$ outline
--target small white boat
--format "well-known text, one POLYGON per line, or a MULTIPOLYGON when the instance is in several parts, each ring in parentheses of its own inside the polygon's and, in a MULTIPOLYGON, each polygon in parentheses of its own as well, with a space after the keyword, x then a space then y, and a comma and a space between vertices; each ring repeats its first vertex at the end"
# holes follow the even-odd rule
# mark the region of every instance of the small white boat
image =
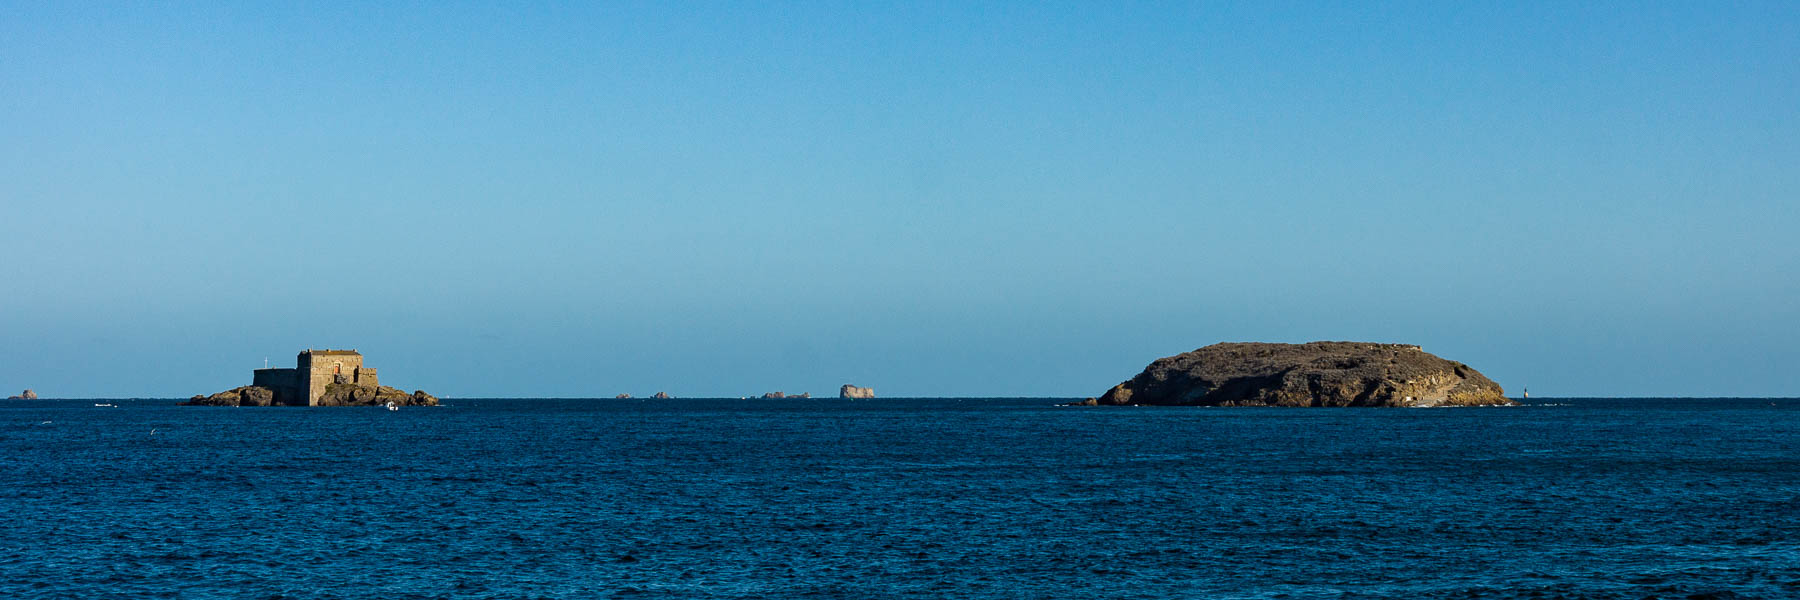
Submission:
POLYGON ((111 403, 97 403, 92 406, 99 407, 116 407, 116 405, 111 403))
POLYGON ((391 411, 395 411, 399 410, 399 406, 393 401, 389 401, 385 405, 387 409, 391 411))

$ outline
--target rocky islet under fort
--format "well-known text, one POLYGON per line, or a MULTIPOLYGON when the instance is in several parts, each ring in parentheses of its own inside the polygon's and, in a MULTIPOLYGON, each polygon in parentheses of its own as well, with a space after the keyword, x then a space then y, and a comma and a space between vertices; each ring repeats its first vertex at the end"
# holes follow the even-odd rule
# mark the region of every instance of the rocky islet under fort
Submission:
POLYGON ((438 399, 422 391, 415 391, 409 394, 399 389, 380 385, 376 369, 364 367, 362 355, 355 350, 318 350, 308 349, 297 354, 297 368, 266 368, 253 371, 253 384, 210 395, 196 395, 183 404, 222 406, 352 406, 393 404, 397 406, 438 404, 438 399))

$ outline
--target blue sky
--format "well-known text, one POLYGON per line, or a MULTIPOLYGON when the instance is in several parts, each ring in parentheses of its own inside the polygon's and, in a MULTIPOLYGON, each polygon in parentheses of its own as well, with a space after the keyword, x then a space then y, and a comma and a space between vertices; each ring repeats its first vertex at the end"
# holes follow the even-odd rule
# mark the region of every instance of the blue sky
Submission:
POLYGON ((265 358, 286 367, 303 347, 360 348, 389 383, 451 396, 744 395, 776 390, 825 394, 850 381, 890 396, 1092 396, 1154 359, 1220 341, 1348 339, 1415 343, 1538 395, 1800 395, 1800 3, 960 3, 752 4, 140 4, 8 3, 0 6, 0 390, 31 387, 49 396, 180 397, 242 385, 265 358))

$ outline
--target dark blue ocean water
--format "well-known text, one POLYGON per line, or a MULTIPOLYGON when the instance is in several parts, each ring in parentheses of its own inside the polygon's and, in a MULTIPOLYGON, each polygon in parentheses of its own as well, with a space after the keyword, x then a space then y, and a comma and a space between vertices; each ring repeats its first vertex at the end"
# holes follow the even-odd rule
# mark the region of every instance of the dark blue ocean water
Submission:
POLYGON ((94 408, 92 400, 0 403, 0 598, 1800 598, 1800 400, 1555 400, 1522 407, 1441 409, 1058 408, 1052 400, 882 400, 449 400, 444 408, 178 408, 168 400, 117 401, 119 408, 94 408))

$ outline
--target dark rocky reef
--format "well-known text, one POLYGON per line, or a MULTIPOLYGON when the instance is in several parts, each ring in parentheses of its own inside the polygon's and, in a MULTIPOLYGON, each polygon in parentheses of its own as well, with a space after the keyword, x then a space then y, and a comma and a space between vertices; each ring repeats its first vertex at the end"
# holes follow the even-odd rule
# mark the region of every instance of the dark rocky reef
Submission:
POLYGON ((20 395, 10 396, 7 400, 32 400, 39 399, 39 396, 31 389, 25 389, 20 395))
POLYGON ((665 392, 658 391, 650 398, 657 399, 670 399, 673 397, 665 392))
MULTIPOLYGON (((329 384, 317 402, 317 406, 383 406, 390 402, 398 406, 436 406, 439 402, 437 398, 420 390, 409 394, 401 390, 385 386, 361 386, 349 384, 329 384)), ((208 396, 197 395, 180 404, 188 406, 274 406, 275 390, 259 386, 243 386, 208 396)))
POLYGON ((1222 343, 1154 361, 1136 377, 1115 386, 1100 397, 1077 404, 1092 405, 1146 405, 1339 407, 1350 406, 1401 407, 1512 405, 1500 386, 1467 365, 1432 355, 1413 345, 1348 342, 1313 342, 1302 344, 1251 343, 1222 343))
POLYGON ((790 395, 779 391, 762 394, 761 399, 781 399, 785 398, 800 399, 811 399, 810 392, 790 395))
POLYGON ((852 384, 841 385, 839 398, 848 399, 870 399, 875 398, 873 388, 858 387, 852 384))

